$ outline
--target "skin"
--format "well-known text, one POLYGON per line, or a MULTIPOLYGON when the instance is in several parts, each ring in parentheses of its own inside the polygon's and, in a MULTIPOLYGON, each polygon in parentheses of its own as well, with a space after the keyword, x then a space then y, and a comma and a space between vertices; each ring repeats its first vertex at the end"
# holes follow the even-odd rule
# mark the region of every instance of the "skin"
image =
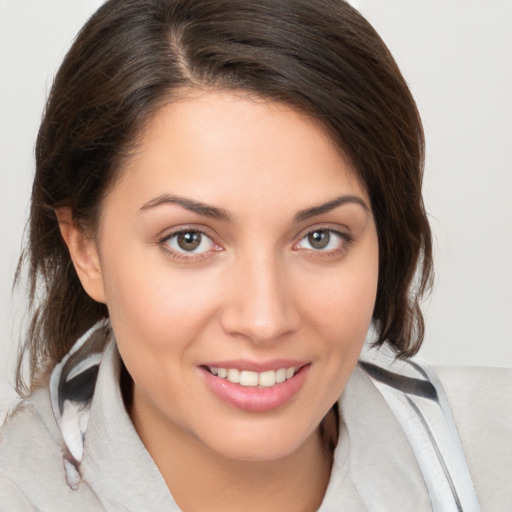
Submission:
POLYGON ((187 92, 180 100, 162 108, 146 126, 137 150, 102 203, 98 232, 90 239, 74 226, 66 209, 59 212, 61 229, 84 287, 93 298, 107 304, 121 356, 134 381, 133 402, 128 409, 135 427, 183 510, 315 510, 320 504, 329 478, 331 459, 322 447, 318 433, 319 424, 340 395, 356 363, 370 322, 376 295, 378 272, 377 234, 367 192, 319 123, 285 106, 230 92, 187 92), (298 392, 285 404, 271 411, 251 412, 227 404, 210 390, 199 367, 206 363, 237 359, 264 362, 280 359, 307 361, 307 375, 298 392), (163 196, 198 202, 219 209, 225 218, 214 218, 175 202, 162 201, 163 196), (186 231, 203 232, 201 246, 194 252, 183 250, 175 233, 186 231), (304 211, 345 196, 357 198, 320 212, 304 211), (309 232, 331 237, 327 248, 313 247, 309 232))

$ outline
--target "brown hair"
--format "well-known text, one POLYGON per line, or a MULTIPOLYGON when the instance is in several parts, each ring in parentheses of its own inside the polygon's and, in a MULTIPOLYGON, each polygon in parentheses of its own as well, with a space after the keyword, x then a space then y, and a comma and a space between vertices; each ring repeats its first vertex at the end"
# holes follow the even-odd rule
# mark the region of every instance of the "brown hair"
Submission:
MULTIPOLYGON (((78 35, 55 78, 36 143, 36 173, 33 186, 27 254, 31 287, 30 298, 34 312, 22 355, 30 358, 30 379, 60 360, 79 335, 108 313, 106 306, 93 301, 82 288, 59 230, 54 209, 69 205, 75 222, 87 228, 94 225, 103 196, 114 181, 137 136, 150 116, 183 87, 207 87, 244 90, 274 101, 283 102, 320 120, 334 138, 368 191, 377 227, 379 243, 379 284, 373 318, 377 345, 387 341, 401 357, 416 353, 423 339, 424 325, 418 300, 430 285, 432 270, 431 235, 421 195, 424 151, 423 132, 416 105, 390 52, 368 22, 353 8, 341 0, 109 0, 93 15, 78 35)), ((22 384, 19 358, 18 387, 22 384)))

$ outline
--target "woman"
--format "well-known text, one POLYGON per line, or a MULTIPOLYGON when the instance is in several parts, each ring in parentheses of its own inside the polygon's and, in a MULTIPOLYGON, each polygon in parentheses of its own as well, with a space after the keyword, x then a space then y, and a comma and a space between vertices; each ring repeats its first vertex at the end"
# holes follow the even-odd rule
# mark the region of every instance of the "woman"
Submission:
POLYGON ((2 430, 0 481, 3 510, 266 510, 469 510, 509 508, 510 454, 501 448, 510 433, 510 417, 493 417, 506 408, 505 398, 484 392, 510 383, 510 374, 441 372, 443 386, 432 369, 407 361, 421 345, 424 327, 418 302, 432 279, 431 237, 422 199, 423 133, 414 101, 388 50, 367 22, 341 1, 109 0, 86 24, 64 61, 54 83, 38 137, 30 225, 29 261, 33 296, 39 298, 25 349, 31 371, 31 394, 2 430), (375 348, 356 367, 370 324, 375 348), (490 448, 476 428, 502 443, 490 448))

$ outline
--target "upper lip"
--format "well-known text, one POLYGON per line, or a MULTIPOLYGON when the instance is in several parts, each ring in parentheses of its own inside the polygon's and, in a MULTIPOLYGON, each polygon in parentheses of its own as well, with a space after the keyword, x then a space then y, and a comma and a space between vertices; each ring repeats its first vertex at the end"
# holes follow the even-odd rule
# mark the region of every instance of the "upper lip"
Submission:
POLYGON ((257 372, 263 372, 273 370, 277 370, 281 368, 300 368, 308 364, 309 361, 288 359, 276 359, 263 362, 243 359, 239 359, 235 360, 227 360, 202 363, 200 366, 205 366, 211 368, 219 368, 234 369, 257 372))

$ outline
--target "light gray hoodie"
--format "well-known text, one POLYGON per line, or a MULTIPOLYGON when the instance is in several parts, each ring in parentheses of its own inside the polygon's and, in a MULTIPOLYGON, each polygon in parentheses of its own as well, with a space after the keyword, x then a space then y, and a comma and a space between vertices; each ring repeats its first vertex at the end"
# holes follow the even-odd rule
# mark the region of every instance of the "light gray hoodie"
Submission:
MULTIPOLYGON (((339 402, 340 432, 329 484, 319 512, 350 511, 469 511, 512 512, 512 370, 476 368, 439 368, 434 371, 421 363, 395 362, 385 356, 370 354, 354 371, 339 402)), ((116 511, 151 512, 180 510, 151 457, 140 440, 124 407, 119 384, 121 362, 113 339, 105 345, 94 343, 94 332, 90 331, 75 345, 73 353, 54 370, 49 385, 35 391, 0 430, 0 512, 116 511), (82 382, 81 397, 68 384, 82 382)))

